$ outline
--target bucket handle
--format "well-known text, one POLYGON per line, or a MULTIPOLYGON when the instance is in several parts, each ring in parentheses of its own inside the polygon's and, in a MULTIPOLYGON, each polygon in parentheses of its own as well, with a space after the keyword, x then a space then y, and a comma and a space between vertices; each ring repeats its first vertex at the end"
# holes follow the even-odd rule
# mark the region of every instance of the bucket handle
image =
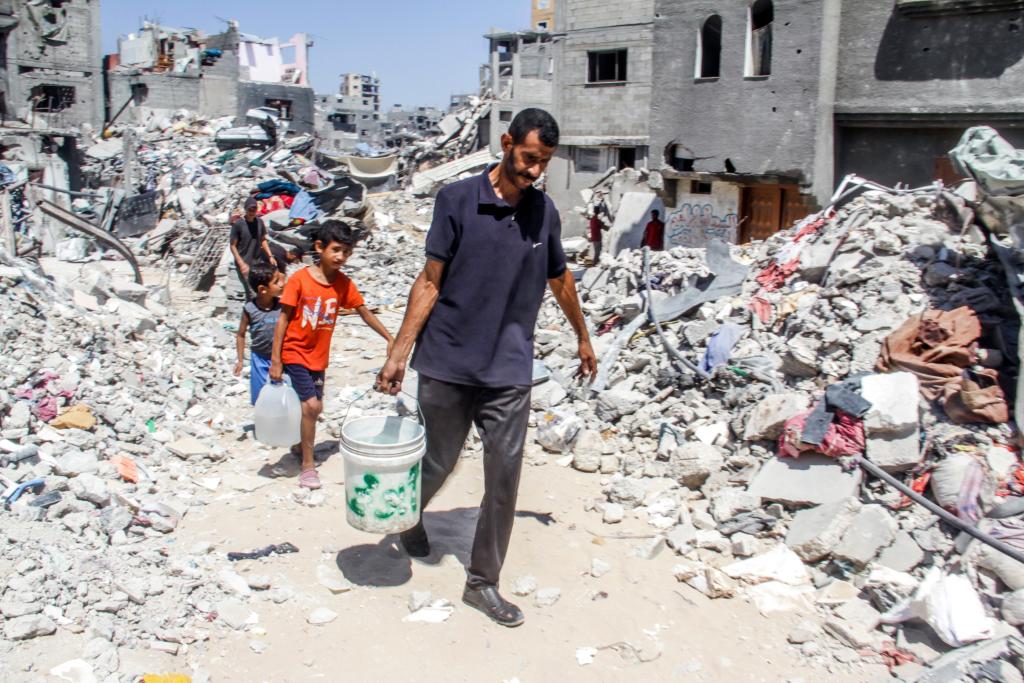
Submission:
MULTIPOLYGON (((346 410, 339 429, 343 428, 348 420, 351 409, 355 403, 367 396, 375 388, 372 386, 350 401, 346 410)), ((425 421, 419 401, 417 397, 401 389, 399 394, 403 394, 411 399, 416 403, 418 419, 421 425, 425 425, 425 421)))

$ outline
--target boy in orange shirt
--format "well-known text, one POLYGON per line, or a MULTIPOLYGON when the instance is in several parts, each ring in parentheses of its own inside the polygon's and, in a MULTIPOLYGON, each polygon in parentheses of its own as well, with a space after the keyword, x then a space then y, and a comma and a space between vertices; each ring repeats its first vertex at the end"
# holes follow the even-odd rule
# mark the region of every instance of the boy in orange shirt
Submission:
POLYGON ((315 466, 313 451, 317 418, 322 413, 325 370, 329 362, 330 344, 338 313, 341 309, 355 309, 365 323, 387 341, 389 354, 393 340, 392 336, 368 308, 355 285, 341 270, 361 235, 341 221, 326 220, 314 245, 320 257, 318 266, 309 266, 293 274, 289 279, 280 298, 281 314, 276 324, 269 377, 271 381, 280 381, 284 373, 288 374, 302 404, 301 442, 291 449, 297 456, 301 448, 301 468, 299 486, 317 490, 321 485, 315 466))

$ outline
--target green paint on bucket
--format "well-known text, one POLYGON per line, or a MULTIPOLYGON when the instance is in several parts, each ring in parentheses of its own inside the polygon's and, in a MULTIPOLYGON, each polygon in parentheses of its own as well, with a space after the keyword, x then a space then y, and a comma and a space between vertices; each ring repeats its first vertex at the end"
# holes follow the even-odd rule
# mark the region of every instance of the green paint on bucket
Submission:
POLYGON ((351 526, 361 530, 379 533, 396 533, 413 527, 419 520, 421 487, 421 460, 425 451, 425 434, 422 426, 414 421, 394 416, 361 417, 345 423, 342 428, 341 449, 345 466, 346 496, 346 517, 351 526))

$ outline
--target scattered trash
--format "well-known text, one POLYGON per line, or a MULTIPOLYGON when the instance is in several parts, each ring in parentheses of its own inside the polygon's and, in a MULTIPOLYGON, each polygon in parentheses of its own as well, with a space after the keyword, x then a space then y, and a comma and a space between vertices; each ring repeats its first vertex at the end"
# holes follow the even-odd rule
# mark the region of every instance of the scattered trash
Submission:
POLYGON ((285 542, 280 544, 273 544, 251 552, 231 552, 227 553, 227 559, 232 561, 260 559, 275 554, 286 554, 299 552, 298 548, 289 542, 285 542))

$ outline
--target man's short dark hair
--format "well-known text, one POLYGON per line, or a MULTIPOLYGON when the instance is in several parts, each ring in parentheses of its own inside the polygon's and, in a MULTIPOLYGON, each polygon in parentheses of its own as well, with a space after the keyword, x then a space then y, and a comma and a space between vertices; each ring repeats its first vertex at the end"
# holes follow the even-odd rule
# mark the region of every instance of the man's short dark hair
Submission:
POLYGON ((652 209, 651 214, 656 216, 660 215, 659 211, 657 210, 653 210, 652 209))
POLYGON ((248 283, 253 290, 258 292, 259 287, 264 286, 268 286, 273 279, 278 270, 268 263, 262 262, 258 262, 250 266, 248 277, 248 283))
POLYGON ((365 230, 358 227, 354 227, 342 221, 334 219, 327 219, 321 226, 317 234, 317 238, 321 243, 321 247, 325 248, 332 242, 336 242, 349 245, 354 247, 358 242, 365 237, 365 230))
POLYGON ((254 197, 250 197, 245 200, 244 205, 244 209, 247 210, 251 208, 258 208, 258 201, 254 197))
POLYGON ((513 144, 522 144, 531 131, 537 131, 540 140, 546 147, 557 147, 560 135, 558 124, 552 115, 547 111, 537 108, 527 108, 520 111, 511 122, 508 132, 512 139, 513 144))

